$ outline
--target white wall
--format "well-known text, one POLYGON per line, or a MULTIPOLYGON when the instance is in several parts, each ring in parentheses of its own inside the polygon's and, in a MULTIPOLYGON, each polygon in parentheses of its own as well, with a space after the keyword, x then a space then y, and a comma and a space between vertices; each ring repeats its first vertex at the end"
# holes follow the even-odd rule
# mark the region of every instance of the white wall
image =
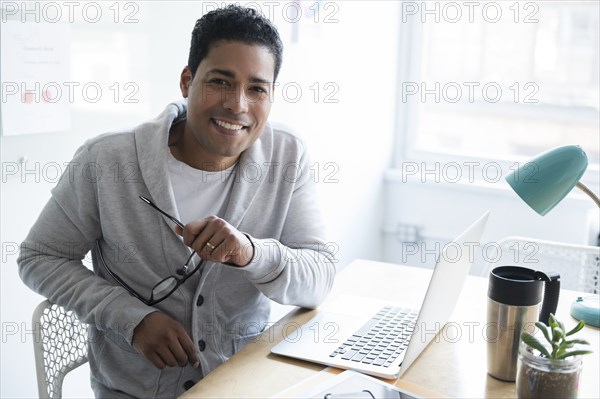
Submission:
POLYGON ((471 274, 479 274, 487 261, 494 262, 497 258, 493 250, 502 239, 509 236, 518 236, 583 245, 593 244, 598 235, 598 210, 590 199, 577 192, 572 193, 549 213, 542 217, 529 208, 510 188, 503 180, 496 182, 453 183, 442 179, 436 182, 433 174, 428 175, 429 179, 413 176, 406 178, 399 170, 386 172, 386 217, 383 227, 383 260, 396 263, 417 264, 432 268, 437 258, 435 251, 457 236, 487 210, 491 213, 480 244, 474 251, 474 263, 471 270, 471 274), (417 245, 406 244, 414 239, 417 245))
MULTIPOLYGON (((390 164, 394 127, 396 48, 398 4, 394 2, 325 2, 320 15, 295 24, 287 24, 280 11, 288 3, 283 2, 273 17, 280 27, 286 46, 279 87, 301 87, 302 95, 297 102, 293 92, 277 95, 271 117, 295 128, 307 141, 318 176, 319 194, 331 242, 338 247, 339 266, 343 266, 356 257, 379 259, 382 251, 383 172, 390 164), (366 29, 361 23, 364 19, 379 22, 366 29), (326 95, 330 95, 338 103, 325 103, 326 95), (297 29, 298 41, 292 42, 293 29, 297 29), (321 90, 315 101, 316 82, 321 90)), ((17 248, 49 197, 49 192, 56 182, 56 166, 69 161, 77 147, 87 138, 111 130, 134 125, 157 114, 168 102, 180 97, 178 86, 179 73, 186 62, 191 30, 194 22, 202 13, 202 2, 165 2, 134 2, 140 7, 135 16, 140 21, 133 24, 114 24, 109 18, 92 25, 80 20, 71 24, 71 81, 98 82, 106 89, 114 82, 133 82, 139 87, 138 104, 109 101, 97 103, 75 102, 71 105, 72 129, 61 132, 1 137, 2 176, 1 199, 1 230, 2 256, 0 300, 2 327, 0 378, 0 397, 36 397, 30 314, 41 298, 23 285, 17 274, 17 248), (25 168, 18 162, 26 157, 25 168)), ((68 382, 77 385, 66 396, 90 396, 84 369, 68 382)), ((114 16, 105 8, 105 16, 114 16)))

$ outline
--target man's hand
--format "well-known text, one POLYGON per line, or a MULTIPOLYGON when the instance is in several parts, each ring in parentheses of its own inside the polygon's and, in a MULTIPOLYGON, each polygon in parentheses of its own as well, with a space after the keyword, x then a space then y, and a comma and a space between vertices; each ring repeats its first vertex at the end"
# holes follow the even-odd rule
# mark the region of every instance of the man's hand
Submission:
POLYGON ((156 367, 162 369, 168 366, 173 367, 177 366, 184 367, 189 363, 198 368, 199 362, 199 358, 195 346, 183 327, 180 323, 163 313, 159 312, 154 312, 147 315, 138 325, 134 330, 133 341, 133 347, 156 367))
POLYGON ((215 216, 209 216, 209 217, 196 221, 188 223, 183 230, 176 225, 176 232, 183 236, 184 243, 193 248, 202 259, 216 262, 232 264, 241 267, 245 266, 252 260, 253 254, 253 247, 248 237, 239 231, 224 220, 215 216))

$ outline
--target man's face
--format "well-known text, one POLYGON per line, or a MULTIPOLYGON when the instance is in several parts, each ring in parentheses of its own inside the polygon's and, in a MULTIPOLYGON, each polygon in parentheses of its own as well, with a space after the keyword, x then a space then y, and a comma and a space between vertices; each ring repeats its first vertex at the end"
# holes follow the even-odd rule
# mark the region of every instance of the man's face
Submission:
POLYGON ((274 86, 274 57, 265 46, 250 45, 234 41, 218 41, 211 46, 207 55, 200 63, 193 79, 187 66, 182 73, 180 84, 183 96, 188 98, 188 108, 185 135, 192 136, 195 140, 189 140, 194 148, 185 150, 194 154, 196 162, 213 162, 227 167, 234 163, 242 152, 249 148, 260 135, 265 127, 271 107, 272 93, 274 86))

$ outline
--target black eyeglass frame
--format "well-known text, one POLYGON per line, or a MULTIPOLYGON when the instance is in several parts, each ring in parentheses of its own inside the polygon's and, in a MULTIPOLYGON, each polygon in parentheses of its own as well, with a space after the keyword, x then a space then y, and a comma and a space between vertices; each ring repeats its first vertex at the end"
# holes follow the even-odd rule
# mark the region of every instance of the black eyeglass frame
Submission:
MULTIPOLYGON (((100 263, 103 265, 108 274, 133 296, 147 305, 152 306, 162 302, 175 292, 185 281, 198 271, 202 269, 203 261, 201 260, 191 272, 186 274, 181 279, 173 275, 166 277, 153 286, 151 292, 150 299, 147 299, 138 293, 121 278, 109 268, 104 259, 98 241, 96 241, 96 249, 100 263), (158 298, 154 298, 156 288, 172 278, 175 282, 175 285, 162 296, 158 298)), ((196 252, 192 252, 182 269, 188 270, 188 266, 196 252)))
MULTIPOLYGON (((188 274, 189 264, 195 254, 195 251, 193 251, 181 269, 176 272, 185 277, 179 278, 172 275, 164 278, 152 287, 150 299, 148 300, 139 294, 114 272, 110 269, 104 259, 100 248, 99 241, 96 241, 96 249, 100 263, 103 265, 108 274, 133 296, 149 306, 152 306, 157 304, 168 298, 174 292, 188 279, 202 267, 204 261, 201 259, 194 269, 188 274), (162 297, 155 299, 154 297, 155 291, 158 287, 171 279, 175 281, 175 285, 162 297)), ((153 208, 162 214, 174 223, 184 229, 183 223, 162 210, 146 197, 139 196, 140 199, 153 208)))

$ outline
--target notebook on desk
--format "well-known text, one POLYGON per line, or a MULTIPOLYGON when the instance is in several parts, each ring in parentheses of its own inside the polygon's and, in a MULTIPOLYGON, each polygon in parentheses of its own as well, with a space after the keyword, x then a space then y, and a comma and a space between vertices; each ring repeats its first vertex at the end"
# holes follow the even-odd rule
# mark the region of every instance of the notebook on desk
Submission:
POLYGON ((436 333, 444 327, 453 311, 473 261, 473 245, 479 243, 488 218, 488 211, 453 241, 445 246, 438 258, 423 301, 419 309, 397 304, 383 304, 379 301, 356 297, 345 300, 345 306, 329 311, 320 312, 312 319, 300 327, 300 331, 295 333, 293 337, 287 337, 271 349, 272 353, 345 369, 349 369, 384 378, 393 379, 400 377, 411 365, 434 337, 436 333), (316 329, 324 330, 319 334, 315 334, 316 329), (451 256, 447 251, 453 251, 451 256))

